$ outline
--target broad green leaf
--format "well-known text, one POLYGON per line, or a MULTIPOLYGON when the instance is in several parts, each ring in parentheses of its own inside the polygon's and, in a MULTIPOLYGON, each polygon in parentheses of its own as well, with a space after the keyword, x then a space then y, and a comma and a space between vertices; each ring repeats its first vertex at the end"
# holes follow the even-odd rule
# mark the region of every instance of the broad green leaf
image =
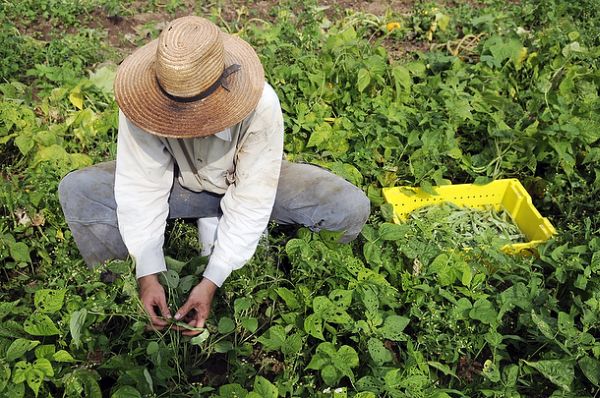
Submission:
POLYGON ((503 369, 503 377, 505 381, 505 385, 508 387, 516 387, 520 369, 518 365, 514 364, 511 365, 505 366, 503 369))
POLYGON ((122 386, 114 392, 111 396, 111 398, 141 398, 142 395, 140 393, 137 389, 131 386, 122 386))
POLYGON ((258 328, 258 321, 256 318, 252 317, 247 317, 249 318, 242 318, 240 322, 241 322, 242 327, 249 331, 249 332, 254 333, 258 328))
POLYGON ((327 355, 322 354, 317 352, 312 356, 311 360, 307 366, 306 364, 306 369, 316 370, 320 370, 321 369, 327 364, 331 362, 330 357, 327 355))
POLYGON ((14 360, 23 356, 27 352, 31 350, 40 344, 40 341, 35 341, 19 338, 12 342, 8 348, 6 352, 6 360, 10 362, 14 360))
POLYGON ((302 351, 303 345, 303 339, 301 333, 294 333, 286 338, 285 343, 282 347, 281 350, 282 353, 287 356, 290 356, 298 354, 302 351))
POLYGON ((34 146, 35 143, 31 134, 24 133, 20 133, 15 139, 14 142, 15 144, 18 148, 22 155, 27 155, 31 150, 34 146))
POLYGON ((408 70, 403 66, 399 65, 395 65, 391 70, 393 78, 394 78, 395 86, 397 93, 397 99, 400 93, 405 94, 410 94, 411 87, 412 81, 408 70))
POLYGON ((66 375, 63 379, 65 382, 65 389, 69 396, 83 396, 87 398, 102 398, 102 393, 97 380, 99 377, 96 372, 84 369, 77 369, 66 375))
POLYGON ((248 391, 243 388, 240 384, 235 383, 233 384, 227 384, 220 387, 218 391, 219 393, 219 397, 226 398, 232 397, 240 398, 244 398, 248 395, 248 391))
POLYGON ((262 336, 258 338, 258 342, 261 343, 266 351, 276 351, 280 350, 285 341, 287 334, 283 326, 279 325, 275 325, 270 328, 262 336))
POLYGON ((0 362, 0 393, 5 390, 10 380, 11 374, 11 370, 8 364, 3 362, 0 362))
POLYGON ((73 344, 78 347, 81 343, 81 333, 87 317, 87 311, 85 308, 80 310, 75 311, 71 314, 70 325, 70 330, 72 337, 73 344))
POLYGON ((203 332, 196 336, 191 339, 190 342, 193 345, 201 345, 208 339, 210 334, 207 328, 203 332))
POLYGON ((329 293, 329 298, 334 305, 340 308, 347 309, 351 305, 352 299, 352 291, 339 289, 335 289, 329 293))
POLYGON ((473 120, 473 116, 471 111, 473 110, 468 100, 463 98, 450 98, 445 101, 446 107, 451 117, 455 120, 462 122, 466 120, 473 120))
POLYGON ((9 386, 11 387, 6 389, 4 393, 6 394, 4 398, 23 398, 25 395, 25 383, 21 382, 23 383, 17 384, 12 384, 9 386))
POLYGON ((24 330, 28 333, 35 336, 49 336, 56 335, 60 333, 59 329, 57 328, 55 324, 47 315, 35 312, 29 316, 29 317, 24 323, 24 330))
POLYGON ((321 370, 321 376, 326 385, 332 386, 336 384, 342 376, 336 368, 335 366, 331 365, 325 365, 321 370))
POLYGON ((328 312, 326 317, 322 318, 328 323, 333 323, 341 325, 351 325, 354 321, 350 315, 344 310, 336 307, 332 307, 330 311, 328 312))
POLYGON ((515 64, 518 63, 522 56, 522 43, 516 39, 508 39, 498 36, 493 36, 485 42, 484 46, 488 48, 492 55, 497 66, 501 66, 504 61, 511 58, 515 64))
MULTIPOLYGON (((335 174, 345 179, 351 183, 357 186, 362 185, 363 181, 363 176, 359 170, 354 166, 350 164, 341 162, 331 162, 326 164, 327 168, 328 168, 335 174)), ((338 239, 343 233, 338 232, 338 239)), ((337 238, 334 243, 338 243, 337 238)), ((321 233, 325 231, 322 229, 321 233)), ((346 152, 346 150, 343 151, 346 152)))
POLYGON ((469 313, 469 317, 472 319, 478 320, 485 324, 491 325, 497 323, 497 313, 492 304, 489 300, 482 298, 476 301, 473 305, 473 307, 469 313))
POLYGON ((222 317, 219 321, 217 329, 219 334, 226 334, 231 332, 235 330, 235 324, 233 320, 227 317, 222 317))
POLYGON ((341 370, 353 368, 359 366, 359 360, 358 355, 355 350, 351 347, 347 345, 343 345, 338 351, 337 354, 333 357, 333 361, 336 367, 341 370))
POLYGON ((573 318, 568 314, 564 312, 560 311, 558 314, 558 331, 564 335, 569 337, 573 337, 577 335, 579 331, 575 327, 573 318))
POLYGON ((247 297, 239 297, 241 298, 237 298, 234 302, 234 312, 237 317, 241 312, 249 310, 253 306, 254 302, 251 298, 247 297))
POLYGON ((294 310, 299 308, 299 303, 294 292, 293 292, 287 288, 283 287, 281 287, 276 289, 276 291, 279 297, 281 297, 289 308, 289 309, 294 310))
POLYGON ((167 271, 160 273, 159 277, 161 281, 165 286, 168 289, 175 289, 178 287, 180 278, 178 273, 172 269, 168 269, 167 271))
POLYGON ((48 147, 44 147, 37 151, 34 158, 33 164, 36 165, 39 163, 48 161, 55 162, 62 166, 69 164, 70 162, 69 154, 66 151, 62 146, 56 144, 48 147))
POLYGON ((524 310, 528 311, 531 307, 531 301, 529 296, 529 292, 526 286, 521 282, 519 282, 514 285, 508 288, 500 294, 501 311, 499 312, 502 314, 513 309, 516 306, 524 310))
POLYGON ((449 255, 445 253, 442 253, 435 258, 431 263, 427 271, 437 275, 437 279, 439 283, 443 286, 448 286, 452 284, 460 277, 460 273, 454 266, 454 262, 451 260, 449 255))
POLYGON ((523 361, 528 365, 539 371, 543 376, 559 387, 566 391, 571 391, 571 387, 574 377, 574 368, 573 363, 569 360, 543 360, 535 362, 523 361))
MULTIPOLYGON (((74 154, 69 154, 67 158, 68 162, 68 169, 73 170, 83 168, 92 165, 93 161, 88 155, 80 153, 72 153, 74 154)), ((67 166, 62 165, 63 168, 67 166)))
POLYGON ((26 380, 29 387, 33 390, 36 397, 38 396, 40 387, 44 380, 44 374, 41 370, 33 368, 28 371, 26 375, 26 380))
POLYGON ((0 320, 1 320, 8 315, 9 315, 16 309, 18 304, 20 300, 14 300, 16 301, 8 302, 0 302, 0 320))
POLYGON ((12 382, 18 384, 25 382, 28 372, 32 369, 32 365, 26 361, 20 361, 15 364, 13 369, 12 382))
POLYGON ((583 373, 588 379, 592 383, 596 386, 600 386, 600 361, 597 360, 588 356, 585 356, 578 361, 578 364, 583 373))
POLYGON ((187 275, 179 279, 178 291, 182 293, 183 294, 188 294, 191 289, 198 283, 198 279, 199 278, 194 275, 187 275))
POLYGON ((321 342, 318 347, 317 345, 316 353, 324 355, 325 357, 332 358, 337 354, 337 350, 334 344, 330 342, 321 342))
POLYGON ((315 314, 311 314, 305 319, 304 324, 304 328, 305 332, 312 336, 321 340, 325 340, 323 333, 323 320, 319 315, 315 314))
POLYGON ((397 341, 401 341, 405 339, 403 331, 409 323, 410 319, 402 316, 394 315, 389 315, 384 321, 384 323, 380 330, 381 335, 385 338, 390 340, 397 341))
POLYGON ((156 341, 152 341, 147 345, 146 350, 146 354, 148 355, 152 355, 156 354, 159 350, 159 346, 157 342, 156 341))
POLYGON ((227 353, 233 350, 234 346, 232 342, 228 340, 220 340, 222 341, 217 341, 211 346, 213 347, 215 352, 218 353, 227 353))
POLYGON ((447 15, 440 12, 435 14, 435 20, 437 23, 437 25, 442 32, 446 31, 450 22, 450 16, 447 15))
POLYGON ((532 309, 531 314, 531 316, 532 320, 545 337, 551 340, 555 340, 555 337, 556 333, 550 326, 547 322, 546 322, 538 315, 532 309))
POLYGON ((332 137, 333 131, 332 127, 327 123, 321 123, 314 128, 307 143, 307 147, 315 147, 318 149, 322 149, 329 141, 332 137))
POLYGON ((258 394, 263 398, 278 398, 278 388, 262 376, 256 376, 254 383, 254 392, 258 394))
POLYGON ((381 264, 381 252, 382 252, 380 243, 376 242, 366 242, 363 246, 363 254, 367 262, 372 265, 377 265, 381 264))
POLYGON ((371 76, 368 70, 361 68, 358 72, 357 83, 357 87, 358 91, 362 93, 367 87, 370 84, 371 80, 371 76))
POLYGON ((390 223, 383 223, 379 229, 379 237, 384 240, 390 240, 395 241, 404 239, 409 231, 409 230, 405 225, 401 225, 390 223))
POLYGON ((58 350, 52 357, 53 360, 57 362, 67 362, 65 363, 75 362, 75 360, 70 353, 64 350, 58 350))
POLYGON ((573 41, 575 42, 570 43, 563 48, 562 50, 562 54, 566 57, 568 57, 575 53, 583 53, 587 52, 587 50, 584 46, 583 48, 578 41, 573 41))
POLYGON ((168 269, 171 270, 175 271, 176 273, 180 273, 183 269, 186 264, 186 262, 180 261, 169 256, 165 256, 165 262, 168 269))
POLYGON ((79 110, 83 109, 83 103, 84 99, 83 95, 81 91, 81 85, 79 85, 72 89, 69 95, 69 99, 72 105, 73 105, 79 110))
POLYGON ((318 296, 313 299, 313 310, 315 314, 322 318, 326 317, 329 310, 333 307, 333 303, 327 297, 323 296, 318 296))
POLYGON ((49 377, 49 378, 54 376, 54 371, 52 367, 51 363, 48 359, 44 358, 38 358, 33 364, 33 369, 36 369, 42 372, 45 377, 49 377))
POLYGON ((54 345, 50 345, 46 344, 47 345, 41 345, 35 348, 35 357, 39 359, 40 358, 42 358, 51 359, 53 355, 54 355, 56 351, 56 347, 54 345))
POLYGON ((106 65, 93 72, 90 72, 90 76, 89 79, 92 84, 98 88, 104 93, 109 95, 113 93, 113 87, 114 81, 116 74, 116 65, 106 65))
POLYGON ((53 290, 49 289, 42 289, 35 292, 34 299, 34 303, 37 309, 44 313, 54 313, 58 311, 62 308, 66 291, 66 289, 53 290))
POLYGON ((393 358, 391 353, 384 345, 382 341, 376 338, 370 338, 367 343, 367 347, 370 355, 374 362, 379 366, 381 366, 387 362, 391 361, 393 358))
POLYGON ((22 242, 16 242, 14 243, 9 243, 9 249, 10 255, 16 262, 23 263, 31 263, 30 253, 29 255, 29 249, 26 243, 22 242))

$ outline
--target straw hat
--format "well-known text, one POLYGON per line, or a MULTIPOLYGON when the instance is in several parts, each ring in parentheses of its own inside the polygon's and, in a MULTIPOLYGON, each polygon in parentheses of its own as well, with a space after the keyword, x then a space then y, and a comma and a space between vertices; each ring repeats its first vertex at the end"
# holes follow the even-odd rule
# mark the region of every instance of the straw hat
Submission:
POLYGON ((116 101, 123 112, 133 123, 147 132, 164 137, 185 138, 211 135, 240 122, 254 110, 261 96, 264 85, 264 73, 260 60, 251 46, 240 38, 221 32, 215 24, 201 17, 189 16, 174 20, 163 30, 158 39, 146 44, 124 60, 118 69, 114 87, 116 101))

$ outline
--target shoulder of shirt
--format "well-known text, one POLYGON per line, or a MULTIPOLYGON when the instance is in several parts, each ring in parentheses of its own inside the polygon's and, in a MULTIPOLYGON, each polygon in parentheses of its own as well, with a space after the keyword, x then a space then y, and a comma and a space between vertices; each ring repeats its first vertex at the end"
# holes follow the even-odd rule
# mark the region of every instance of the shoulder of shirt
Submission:
POLYGON ((258 103, 256 108, 256 112, 259 113, 269 110, 271 111, 275 108, 280 110, 279 100, 277 94, 270 84, 269 85, 266 81, 263 90, 262 95, 258 103))

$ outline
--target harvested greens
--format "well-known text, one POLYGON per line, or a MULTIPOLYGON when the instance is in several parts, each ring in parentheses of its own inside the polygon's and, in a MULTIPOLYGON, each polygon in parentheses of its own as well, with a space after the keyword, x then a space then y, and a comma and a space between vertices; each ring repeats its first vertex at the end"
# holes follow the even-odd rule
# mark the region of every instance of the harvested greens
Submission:
POLYGON ((411 212, 407 221, 411 225, 427 233, 430 238, 441 243, 450 243, 462 247, 472 247, 482 240, 496 240, 506 243, 516 243, 525 241, 525 237, 511 219, 510 215, 505 210, 497 211, 491 207, 484 210, 458 206, 448 202, 427 206, 411 212))

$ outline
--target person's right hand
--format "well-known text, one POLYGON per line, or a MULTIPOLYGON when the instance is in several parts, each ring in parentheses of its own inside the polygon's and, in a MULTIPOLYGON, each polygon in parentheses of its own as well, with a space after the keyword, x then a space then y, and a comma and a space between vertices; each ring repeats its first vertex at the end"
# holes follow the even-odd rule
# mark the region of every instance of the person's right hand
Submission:
POLYGON ((167 305, 165 292, 162 286, 159 282, 157 273, 139 278, 138 281, 140 292, 139 291, 140 299, 144 308, 150 317, 152 327, 160 330, 169 324, 165 319, 170 319, 171 315, 167 305), (157 311, 158 308, 159 314, 157 311))

